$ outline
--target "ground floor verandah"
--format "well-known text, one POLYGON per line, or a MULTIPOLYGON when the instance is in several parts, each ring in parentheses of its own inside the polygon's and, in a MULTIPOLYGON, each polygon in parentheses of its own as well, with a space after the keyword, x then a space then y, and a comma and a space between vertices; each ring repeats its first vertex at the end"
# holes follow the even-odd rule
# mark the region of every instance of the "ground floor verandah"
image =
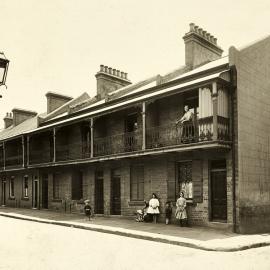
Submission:
MULTIPOLYGON (((205 225, 210 227, 214 224, 219 223, 232 230, 233 218, 232 183, 232 164, 229 152, 221 151, 194 151, 183 153, 175 153, 145 157, 100 162, 91 164, 66 166, 55 168, 42 168, 13 172, 7 172, 1 175, 1 184, 0 188, 1 204, 10 207, 24 208, 47 209, 69 213, 83 213, 84 199, 89 199, 94 212, 99 215, 110 216, 120 216, 133 217, 136 210, 142 208, 145 200, 149 201, 153 192, 157 194, 160 202, 160 211, 159 222, 164 222, 165 215, 164 211, 166 202, 171 200, 173 207, 173 214, 175 210, 175 203, 180 190, 184 190, 187 201, 188 220, 190 225, 205 225)), ((172 223, 177 223, 173 216, 172 223)))

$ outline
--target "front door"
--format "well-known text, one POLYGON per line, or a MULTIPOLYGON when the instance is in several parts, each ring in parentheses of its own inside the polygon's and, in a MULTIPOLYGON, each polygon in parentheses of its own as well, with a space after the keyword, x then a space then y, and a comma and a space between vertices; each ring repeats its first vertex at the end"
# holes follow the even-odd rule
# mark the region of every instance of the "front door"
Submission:
POLYGON ((43 174, 42 179, 42 208, 47 209, 48 209, 48 176, 47 174, 43 174))
POLYGON ((103 172, 101 171, 97 171, 95 175, 95 213, 98 214, 104 214, 104 189, 103 172))
POLYGON ((2 204, 3 206, 6 205, 6 181, 4 180, 2 180, 2 204))
POLYGON ((226 175, 226 171, 224 170, 217 171, 219 170, 215 171, 211 171, 211 198, 212 220, 215 221, 226 221, 227 219, 227 196, 226 175))
POLYGON ((121 213, 121 188, 120 181, 121 177, 120 176, 119 170, 114 170, 112 171, 111 186, 111 214, 114 215, 120 215, 121 213))
POLYGON ((38 180, 36 179, 34 179, 33 184, 33 208, 37 209, 38 207, 38 180))

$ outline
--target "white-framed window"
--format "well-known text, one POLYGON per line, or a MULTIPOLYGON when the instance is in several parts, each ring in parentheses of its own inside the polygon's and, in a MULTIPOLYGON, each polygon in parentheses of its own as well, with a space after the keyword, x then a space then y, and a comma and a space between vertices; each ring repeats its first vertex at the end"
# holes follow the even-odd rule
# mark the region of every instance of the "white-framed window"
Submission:
POLYGON ((28 183, 29 185, 29 179, 28 175, 25 175, 23 178, 23 196, 24 198, 28 198, 28 194, 29 188, 28 183))
POLYGON ((182 191, 184 192, 184 197, 187 199, 192 199, 193 197, 193 191, 192 172, 192 161, 186 161, 182 162, 179 162, 178 165, 178 176, 179 192, 182 191))
POLYGON ((11 176, 9 183, 9 196, 10 198, 14 198, 15 196, 15 185, 14 187, 15 177, 13 176, 11 176))

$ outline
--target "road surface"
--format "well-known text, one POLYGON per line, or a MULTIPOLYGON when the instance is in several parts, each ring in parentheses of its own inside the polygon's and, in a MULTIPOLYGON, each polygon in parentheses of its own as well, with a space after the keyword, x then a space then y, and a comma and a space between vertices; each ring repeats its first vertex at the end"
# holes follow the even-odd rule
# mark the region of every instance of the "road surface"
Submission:
POLYGON ((7 270, 11 269, 30 270, 59 270, 85 270, 104 269, 108 270, 137 269, 158 270, 175 269, 179 270, 184 269, 230 269, 259 270, 263 269, 270 270, 270 247, 257 248, 239 252, 232 252, 228 253, 203 251, 195 249, 137 239, 72 228, 26 221, 3 217, 0 217, 1 238, 0 257, 0 269, 7 270))

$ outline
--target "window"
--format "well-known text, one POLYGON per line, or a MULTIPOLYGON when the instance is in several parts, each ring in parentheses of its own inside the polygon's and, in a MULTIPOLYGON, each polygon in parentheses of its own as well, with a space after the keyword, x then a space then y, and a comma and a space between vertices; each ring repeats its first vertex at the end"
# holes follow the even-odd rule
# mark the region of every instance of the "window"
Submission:
POLYGON ((58 176, 57 178, 58 174, 53 174, 53 198, 55 199, 59 199, 60 197, 59 186, 60 188, 59 182, 59 178, 58 176))
POLYGON ((79 200, 83 198, 83 175, 81 171, 74 171, 72 174, 72 200, 79 200))
POLYGON ((14 198, 15 194, 14 189, 14 181, 15 177, 13 175, 10 179, 9 194, 10 198, 14 198))
POLYGON ((28 196, 28 175, 25 175, 23 179, 23 197, 27 198, 28 196))
POLYGON ((183 191, 186 199, 192 199, 193 197, 193 192, 192 173, 192 162, 190 161, 186 161, 188 162, 180 162, 178 168, 178 175, 179 191, 183 191))
POLYGON ((131 168, 131 179, 130 192, 131 200, 144 200, 144 166, 142 165, 133 165, 131 168))

